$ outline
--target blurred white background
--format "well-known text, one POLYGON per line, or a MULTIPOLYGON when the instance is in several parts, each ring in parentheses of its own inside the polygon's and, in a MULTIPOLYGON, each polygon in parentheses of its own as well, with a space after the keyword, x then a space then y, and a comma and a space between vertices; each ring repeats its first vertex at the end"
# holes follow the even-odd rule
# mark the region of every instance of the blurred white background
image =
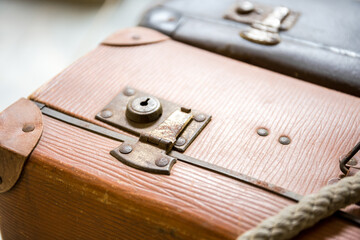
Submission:
POLYGON ((143 11, 152 4, 153 0, 126 0, 122 1, 108 0, 104 1, 88 0, 77 1, 65 0, 0 0, 0 110, 1 111, 21 97, 26 97, 44 83, 53 77, 77 59, 92 49, 107 36, 116 30, 137 25, 143 11))
POLYGON ((21 97, 26 97, 44 83, 53 77, 77 59, 92 49, 107 36, 116 30, 136 25, 140 19, 143 11, 152 4, 153 0, 126 0, 122 1, 108 0, 104 1, 88 0, 0 0, 0 110, 1 111, 21 97))

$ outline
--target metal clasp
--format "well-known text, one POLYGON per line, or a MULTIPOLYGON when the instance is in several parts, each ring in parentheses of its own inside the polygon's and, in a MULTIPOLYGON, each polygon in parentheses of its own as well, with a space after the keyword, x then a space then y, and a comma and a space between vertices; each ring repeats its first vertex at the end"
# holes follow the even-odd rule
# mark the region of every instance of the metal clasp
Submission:
POLYGON ((355 146, 355 147, 348 152, 345 156, 342 156, 339 162, 340 170, 343 172, 345 176, 350 176, 355 175, 359 170, 360 172, 360 157, 355 155, 360 151, 360 140, 355 146))
POLYGON ((164 174, 170 174, 171 168, 177 160, 167 154, 173 150, 183 152, 191 143, 207 124, 210 120, 211 116, 187 108, 181 107, 175 104, 131 88, 126 88, 123 92, 119 94, 100 112, 96 116, 96 118, 117 127, 140 136, 137 142, 125 142, 110 152, 114 157, 126 164, 131 166, 148 172, 164 174))
POLYGON ((250 24, 250 28, 241 32, 240 36, 247 40, 261 44, 268 45, 274 45, 280 42, 281 40, 279 33, 282 29, 282 31, 290 29, 296 21, 299 15, 299 13, 290 10, 289 8, 280 6, 276 7, 270 7, 265 5, 252 3, 248 1, 241 1, 232 7, 224 17, 228 19, 242 23, 250 24))

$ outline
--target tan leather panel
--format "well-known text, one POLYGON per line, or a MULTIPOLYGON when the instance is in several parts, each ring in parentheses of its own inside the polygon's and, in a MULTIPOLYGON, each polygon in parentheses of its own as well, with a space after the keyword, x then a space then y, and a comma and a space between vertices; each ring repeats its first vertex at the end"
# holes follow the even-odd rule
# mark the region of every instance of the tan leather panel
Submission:
POLYGON ((95 50, 72 65, 57 76, 39 91, 33 94, 31 98, 44 103, 54 108, 80 118, 112 128, 94 119, 95 115, 120 91, 127 85, 190 108, 198 109, 212 115, 212 121, 192 144, 186 154, 254 177, 282 187, 300 194, 307 194, 315 191, 327 184, 328 180, 340 174, 338 163, 340 156, 347 153, 360 139, 360 99, 272 72, 173 41, 169 40, 158 43, 129 47, 100 46, 95 50), (260 127, 269 128, 270 134, 266 137, 259 137, 255 131, 260 127), (277 140, 283 135, 290 137, 291 141, 290 145, 281 145, 277 140))
MULTIPOLYGON (((2 218, 1 227, 3 239, 154 239, 234 239, 237 235, 254 226, 264 218, 272 215, 291 202, 249 185, 180 162, 175 165, 170 176, 152 174, 133 169, 112 158, 108 153, 120 143, 44 116, 44 130, 42 138, 25 167, 22 177, 19 182, 11 191, 0 195, 0 214, 2 218)), ((360 233, 360 229, 332 216, 307 232, 303 233, 298 239, 356 239, 360 233)))

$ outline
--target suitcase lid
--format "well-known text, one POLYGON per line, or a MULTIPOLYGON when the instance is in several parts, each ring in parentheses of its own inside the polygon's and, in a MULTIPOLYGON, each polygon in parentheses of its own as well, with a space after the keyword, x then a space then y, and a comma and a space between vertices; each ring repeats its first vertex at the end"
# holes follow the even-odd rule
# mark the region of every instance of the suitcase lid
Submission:
MULTIPOLYGON (((311 193, 326 185, 329 180, 339 175, 339 158, 346 153, 356 144, 360 135, 360 118, 358 114, 353 114, 360 110, 360 100, 354 97, 290 78, 276 73, 223 57, 170 40, 164 40, 153 44, 126 46, 102 44, 96 49, 73 64, 32 95, 31 99, 43 103, 52 108, 76 117, 127 135, 131 134, 96 119, 95 116, 118 94, 128 85, 134 88, 182 106, 196 109, 212 116, 212 120, 186 151, 186 155, 268 182, 302 195, 311 193), (266 136, 261 136, 264 130, 270 133, 266 136)), ((149 30, 137 28, 130 30, 142 37, 146 37, 149 30)), ((124 34, 129 34, 127 29, 124 34)))

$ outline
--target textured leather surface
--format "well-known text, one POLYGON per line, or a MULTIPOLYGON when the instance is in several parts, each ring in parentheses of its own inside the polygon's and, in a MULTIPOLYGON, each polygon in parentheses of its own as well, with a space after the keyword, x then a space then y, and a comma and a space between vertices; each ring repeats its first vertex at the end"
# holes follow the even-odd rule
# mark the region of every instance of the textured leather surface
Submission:
POLYGON ((174 39, 221 54, 298 78, 360 97, 360 48, 359 29, 357 20, 360 7, 360 2, 355 0, 346 0, 342 1, 332 0, 313 1, 309 0, 301 1, 293 1, 277 0, 273 1, 259 0, 255 2, 275 6, 285 6, 302 14, 291 30, 280 32, 282 42, 274 46, 266 46, 253 43, 243 39, 239 35, 240 31, 247 29, 248 25, 224 19, 223 16, 226 12, 236 1, 232 0, 217 1, 213 0, 208 1, 202 0, 170 0, 151 9, 145 15, 139 25, 150 27, 169 35, 174 39))
POLYGON ((221 56, 171 40, 166 40, 158 43, 137 46, 121 47, 102 45, 72 65, 30 97, 35 100, 72 115, 112 129, 117 129, 95 119, 95 115, 117 95, 127 85, 183 106, 199 110, 212 115, 212 121, 189 147, 186 154, 271 183, 303 195, 313 192, 326 185, 328 180, 340 174, 338 162, 340 157, 345 154, 360 140, 360 99, 352 96, 331 90, 221 56), (269 128, 270 134, 266 137, 259 137, 255 131, 260 127, 269 128), (279 144, 278 140, 281 135, 289 136, 292 142, 287 146, 279 144))
MULTIPOLYGON (((179 162, 175 165, 170 176, 146 173, 126 166, 109 155, 109 151, 121 143, 104 137, 103 137, 44 116, 44 130, 42 138, 27 163, 20 181, 11 191, 0 195, 0 205, 1 227, 3 240, 22 239, 48 239, 61 240, 84 239, 88 240, 113 239, 137 240, 142 239, 181 239, 188 240, 192 239, 227 240, 235 239, 237 235, 254 226, 264 218, 272 215, 292 202, 248 185, 190 165, 179 162)), ((348 240, 357 239, 360 233, 360 229, 341 219, 331 217, 301 234, 297 239, 344 239, 348 240)))
MULTIPOLYGON (((339 157, 347 153, 357 142, 360 136, 360 114, 360 99, 352 96, 304 82, 299 80, 240 62, 171 40, 165 40, 157 43, 134 46, 117 46, 101 45, 66 69, 32 95, 31 98, 60 111, 117 131, 121 131, 95 119, 96 114, 127 86, 132 87, 186 107, 196 109, 212 115, 212 121, 195 140, 185 154, 268 182, 303 195, 311 193, 326 185, 327 181, 340 175, 339 157), (270 136, 260 137, 256 132, 259 127, 269 128, 270 136), (281 145, 278 140, 283 134, 291 139, 290 145, 281 145)), ((127 189, 134 191, 131 196, 138 196, 141 202, 151 205, 160 202, 166 219, 173 213, 183 213, 174 217, 185 225, 194 224, 188 222, 193 217, 203 228, 229 239, 249 228, 261 219, 277 211, 271 206, 279 206, 277 198, 269 197, 269 201, 261 199, 259 205, 253 205, 256 198, 248 197, 253 194, 251 189, 244 188, 230 179, 177 162, 170 177, 151 174, 127 167, 109 155, 109 151, 118 144, 49 120, 52 129, 35 153, 36 161, 53 163, 67 165, 66 171, 78 174, 83 171, 86 178, 94 179, 112 178, 101 182, 103 188, 120 187, 115 198, 122 198, 127 189), (155 196, 149 201, 141 200, 146 191, 155 196), (181 203, 172 199, 181 199, 181 203), (202 188, 197 190, 199 183, 202 188)), ((359 229, 343 221, 328 225, 320 225, 321 233, 315 236, 325 239, 338 238, 355 239, 359 229)), ((120 221, 115 215, 109 221, 120 221)), ((168 225, 180 226, 169 220, 168 225)), ((186 232, 179 239, 186 239, 186 232)), ((121 32, 115 35, 122 39, 121 32)), ((138 35, 147 34, 139 30, 138 35)), ((205 230, 198 233, 207 235, 205 230)), ((143 214, 145 220, 150 215, 143 214)))

